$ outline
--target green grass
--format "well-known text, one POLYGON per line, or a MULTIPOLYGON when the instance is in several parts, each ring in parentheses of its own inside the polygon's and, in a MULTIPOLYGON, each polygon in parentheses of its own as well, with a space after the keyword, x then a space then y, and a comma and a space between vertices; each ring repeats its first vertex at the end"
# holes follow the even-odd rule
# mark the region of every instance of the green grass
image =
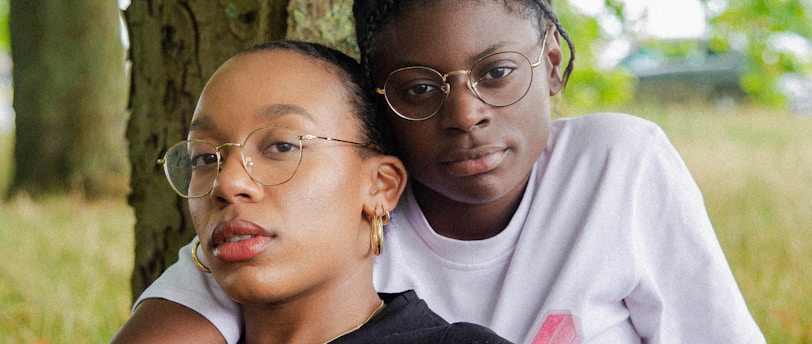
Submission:
POLYGON ((102 343, 108 341, 129 314, 130 295, 129 278, 133 262, 133 213, 122 199, 89 202, 77 197, 46 198, 35 202, 25 197, 18 197, 0 206, 0 256, 4 257, 0 262, 0 343, 102 343))
POLYGON ((718 110, 714 108, 700 108, 687 111, 677 108, 642 110, 638 114, 661 125, 681 154, 703 192, 709 213, 724 251, 752 313, 770 343, 812 343, 812 234, 812 117, 803 118, 756 108, 718 110))
POLYGON ((8 183, 10 182, 12 171, 11 165, 14 147, 14 142, 13 133, 0 130, 0 201, 8 188, 8 183))
MULTIPOLYGON (((689 109, 670 107, 643 107, 628 111, 652 120, 661 125, 684 158, 701 188, 718 236, 750 309, 770 343, 812 343, 812 228, 812 118, 799 118, 755 108, 721 110, 696 106, 689 109)), ((87 201, 75 196, 46 198, 34 201, 22 196, 0 204, 0 254, 0 264, 0 343, 42 343, 107 342, 130 313, 129 277, 133 262, 133 216, 123 197, 101 201, 87 201)), ((0 159, 10 159, 11 138, 0 134, 0 159)), ((6 160, 0 160, 0 189, 7 183, 6 160)))

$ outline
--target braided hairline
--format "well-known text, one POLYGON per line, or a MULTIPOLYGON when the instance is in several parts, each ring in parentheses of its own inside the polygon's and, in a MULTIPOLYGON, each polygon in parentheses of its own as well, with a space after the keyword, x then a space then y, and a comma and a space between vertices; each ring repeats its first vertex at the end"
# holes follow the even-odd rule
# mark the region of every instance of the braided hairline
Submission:
MULTIPOLYGON (((364 68, 368 78, 371 80, 371 64, 369 60, 372 54, 374 49, 372 45, 374 33, 377 31, 378 27, 397 8, 396 0, 382 0, 374 1, 354 0, 353 10, 356 20, 357 40, 361 54, 361 64, 364 68), (369 3, 374 4, 374 9, 369 11, 369 3)), ((556 27, 560 35, 566 41, 570 51, 570 58, 562 76, 562 84, 565 88, 574 67, 575 53, 575 47, 569 35, 563 27, 553 9, 551 5, 552 0, 526 0, 525 4, 530 5, 526 2, 534 3, 540 7, 544 17, 551 21, 556 27)))
POLYGON ((575 53, 575 48, 574 44, 553 10, 551 4, 552 0, 532 0, 540 6, 546 18, 550 20, 556 27, 561 37, 563 37, 567 44, 570 51, 570 58, 562 76, 562 86, 566 87, 568 81, 574 67, 575 53))

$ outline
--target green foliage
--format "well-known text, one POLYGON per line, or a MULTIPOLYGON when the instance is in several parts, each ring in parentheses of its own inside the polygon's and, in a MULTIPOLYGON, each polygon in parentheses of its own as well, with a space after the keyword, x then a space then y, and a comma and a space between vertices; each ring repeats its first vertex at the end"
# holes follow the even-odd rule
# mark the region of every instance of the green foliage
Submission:
MULTIPOLYGON (((746 92, 762 103, 773 105, 782 104, 783 98, 775 88, 775 81, 786 73, 809 74, 812 70, 812 56, 804 56, 789 49, 786 38, 790 36, 801 39, 808 45, 812 39, 812 4, 807 0, 786 0, 782 1, 766 0, 739 0, 726 2, 726 8, 718 13, 712 13, 709 17, 711 41, 715 46, 741 50, 747 57, 746 69, 741 80, 741 85, 746 92)), ((718 0, 701 0, 708 8, 712 8, 718 0)))
MULTIPOLYGON (((777 88, 779 78, 790 72, 808 76, 812 71, 812 3, 807 0, 746 0, 736 1, 714 0, 699 0, 704 6, 709 26, 706 47, 693 47, 691 42, 663 44, 657 41, 637 42, 656 50, 659 55, 666 58, 686 57, 703 49, 708 49, 716 53, 735 52, 744 55, 744 66, 739 75, 739 86, 756 102, 773 106, 782 105, 785 101, 784 96, 777 88), (791 43, 788 38, 796 40, 791 43)), ((604 43, 619 37, 611 37, 602 31, 595 19, 573 10, 566 0, 554 1, 559 16, 575 42, 577 50, 577 64, 574 76, 565 98, 576 106, 587 106, 593 102, 600 101, 606 106, 622 104, 632 99, 624 92, 633 92, 633 80, 626 79, 623 74, 606 73, 595 67, 596 61, 592 53, 603 51, 604 43)), ((629 27, 624 16, 625 0, 604 0, 604 13, 621 24, 625 28, 629 27)), ((629 30, 623 29, 622 35, 635 36, 629 30)))
POLYGON ((0 0, 0 52, 8 52, 10 48, 9 16, 9 0, 0 0))
MULTIPOLYGON (((574 106, 592 108, 599 104, 606 106, 612 106, 628 103, 633 96, 634 84, 633 76, 622 70, 614 70, 608 71, 600 68, 598 52, 603 52, 605 43, 609 40, 609 36, 601 27, 597 19, 586 15, 580 12, 565 1, 555 1, 556 12, 564 27, 574 42, 576 53, 575 68, 563 97, 566 101, 574 106)), ((623 4, 617 1, 606 0, 607 9, 618 18, 622 18, 623 4)), ((568 52, 566 44, 562 38, 561 45, 568 52)))

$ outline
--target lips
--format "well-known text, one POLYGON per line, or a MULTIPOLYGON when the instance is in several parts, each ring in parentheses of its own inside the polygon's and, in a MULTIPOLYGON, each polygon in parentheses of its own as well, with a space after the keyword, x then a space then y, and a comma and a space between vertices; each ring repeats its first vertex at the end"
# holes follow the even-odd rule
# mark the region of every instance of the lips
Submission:
POLYGON ((216 227, 212 234, 213 255, 224 262, 236 262, 249 260, 261 253, 270 243, 274 236, 263 228, 249 221, 237 219, 221 223, 216 227))
POLYGON ((450 174, 459 177, 464 177, 476 175, 492 171, 500 165, 504 159, 506 154, 506 148, 490 146, 454 151, 439 162, 448 168, 446 169, 450 174))

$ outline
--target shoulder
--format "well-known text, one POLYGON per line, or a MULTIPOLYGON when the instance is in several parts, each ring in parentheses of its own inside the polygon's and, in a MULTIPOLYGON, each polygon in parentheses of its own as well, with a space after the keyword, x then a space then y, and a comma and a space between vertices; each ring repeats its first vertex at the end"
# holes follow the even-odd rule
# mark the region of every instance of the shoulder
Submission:
POLYGON ((570 163, 574 163, 581 159, 571 159, 575 157, 594 159, 596 163, 612 156, 623 159, 639 159, 646 152, 665 150, 671 150, 671 144, 663 130, 656 124, 648 120, 631 115, 619 113, 597 113, 577 117, 557 119, 552 123, 550 135, 547 146, 547 153, 548 159, 553 159, 557 156, 570 163))
POLYGON ((383 293, 378 294, 386 303, 386 308, 381 313, 381 317, 392 317, 402 319, 420 319, 420 322, 413 322, 412 325, 417 326, 429 326, 446 325, 447 323, 444 319, 432 311, 422 299, 412 290, 391 294, 383 293))
POLYGON ((373 343, 400 344, 506 344, 512 343, 501 337, 491 330, 482 326, 471 323, 465 323, 461 322, 439 326, 424 328, 411 331, 407 331, 396 333, 383 337, 377 337, 373 343))
POLYGON ((387 305, 385 309, 359 330, 338 339, 335 343, 410 343, 509 343, 487 328, 478 325, 467 323, 460 323, 450 324, 441 317, 429 309, 425 302, 417 296, 415 292, 410 290, 402 293, 390 294, 378 293, 387 305))
POLYGON ((659 136, 665 136, 658 125, 648 120, 632 115, 621 113, 595 113, 576 117, 558 119, 552 122, 551 139, 572 139, 581 140, 588 139, 588 142, 624 142, 628 141, 637 142, 659 136))
POLYGON ((488 328, 472 323, 461 322, 450 324, 447 328, 442 343, 478 343, 482 344, 489 343, 511 343, 488 328))

